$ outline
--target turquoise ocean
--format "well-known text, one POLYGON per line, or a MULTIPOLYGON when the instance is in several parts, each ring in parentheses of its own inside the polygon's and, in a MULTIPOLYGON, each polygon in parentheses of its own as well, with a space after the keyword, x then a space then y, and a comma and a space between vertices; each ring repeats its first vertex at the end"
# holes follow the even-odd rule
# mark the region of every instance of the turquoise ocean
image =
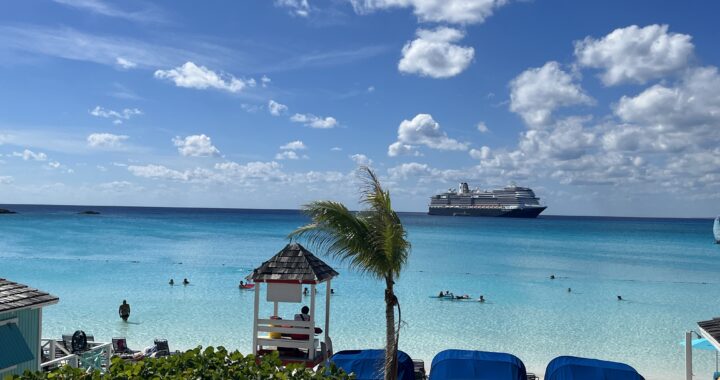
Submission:
MULTIPOLYGON (((425 360, 428 367, 433 356, 442 349, 455 348, 508 352, 517 355, 531 371, 542 374, 549 360, 560 355, 572 355, 627 362, 649 379, 680 379, 684 373, 684 331, 697 329, 696 322, 720 315, 720 246, 712 244, 712 220, 570 217, 543 216, 537 219, 435 217, 408 213, 402 215, 413 247, 409 264, 396 285, 404 317, 400 348, 412 357, 425 360), (438 300, 431 297, 443 290, 487 298, 487 303, 438 300)), ((60 303, 46 308, 43 318, 44 337, 57 337, 80 329, 104 342, 119 336, 127 337, 130 348, 144 348, 155 338, 167 338, 172 349, 187 349, 197 346, 220 345, 246 353, 251 350, 253 292, 238 290, 238 281, 285 246, 288 233, 308 220, 298 211, 90 207, 102 215, 77 215, 88 206, 12 206, 19 214, 0 216, 0 276, 59 295, 60 303), (124 298, 132 305, 131 323, 122 323, 116 311, 124 298), (188 277, 191 286, 176 285, 188 277), (171 277, 177 282, 173 288, 167 284, 171 277)), ((381 348, 384 338, 383 283, 354 272, 315 251, 341 274, 333 282, 330 335, 335 349, 381 348)), ((710 378, 715 368, 714 352, 695 351, 695 372, 698 378, 710 378)), ((283 304, 279 314, 290 318, 301 305, 283 304)), ((320 288, 318 318, 322 327, 325 290, 320 288)), ((271 315, 271 305, 262 301, 262 315, 271 315)))

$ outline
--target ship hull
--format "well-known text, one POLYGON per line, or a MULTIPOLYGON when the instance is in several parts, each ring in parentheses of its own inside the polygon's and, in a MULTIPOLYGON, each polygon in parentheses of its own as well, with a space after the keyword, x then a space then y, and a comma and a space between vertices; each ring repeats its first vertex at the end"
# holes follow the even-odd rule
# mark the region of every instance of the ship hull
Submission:
POLYGON ((519 218, 535 218, 547 208, 545 207, 536 207, 520 209, 513 209, 509 210, 499 209, 467 208, 455 208, 431 207, 428 212, 429 215, 450 216, 462 216, 485 217, 496 217, 519 218))

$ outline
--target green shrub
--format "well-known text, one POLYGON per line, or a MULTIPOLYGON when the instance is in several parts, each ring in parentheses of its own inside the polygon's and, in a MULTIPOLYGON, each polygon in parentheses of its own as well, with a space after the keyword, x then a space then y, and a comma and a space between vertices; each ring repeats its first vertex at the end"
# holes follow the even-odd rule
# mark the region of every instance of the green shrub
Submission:
POLYGON ((314 372, 299 364, 282 366, 277 354, 267 355, 258 361, 254 355, 243 356, 239 351, 229 352, 223 347, 203 349, 199 347, 180 354, 159 358, 147 358, 137 362, 126 361, 114 357, 108 372, 102 373, 98 370, 87 372, 82 369, 65 366, 50 372, 26 372, 20 376, 7 377, 13 380, 111 380, 156 379, 178 380, 183 379, 211 380, 222 379, 240 379, 257 380, 266 379, 289 380, 343 380, 353 378, 334 366, 324 371, 314 372))

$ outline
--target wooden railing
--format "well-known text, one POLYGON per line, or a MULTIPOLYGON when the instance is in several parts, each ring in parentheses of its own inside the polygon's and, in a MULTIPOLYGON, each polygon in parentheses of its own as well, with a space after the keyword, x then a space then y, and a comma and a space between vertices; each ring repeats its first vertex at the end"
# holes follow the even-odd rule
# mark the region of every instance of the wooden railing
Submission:
POLYGON ((258 348, 261 349, 265 346, 284 348, 307 349, 309 359, 314 359, 316 349, 318 345, 318 340, 314 338, 314 323, 310 321, 282 320, 265 319, 258 319, 257 324, 258 335, 257 340, 258 348), (260 332, 268 334, 260 336, 260 332), (278 333, 279 336, 272 337, 278 333))

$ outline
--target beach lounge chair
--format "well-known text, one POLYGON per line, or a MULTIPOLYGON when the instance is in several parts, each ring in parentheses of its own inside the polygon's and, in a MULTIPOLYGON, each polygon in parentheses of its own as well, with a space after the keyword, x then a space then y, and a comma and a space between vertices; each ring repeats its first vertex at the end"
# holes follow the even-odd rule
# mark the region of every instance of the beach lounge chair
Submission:
MULTIPOLYGON (((355 373, 355 380, 383 380, 383 370, 385 354, 385 350, 375 349, 368 350, 349 350, 341 351, 333 355, 329 360, 347 373, 355 373)), ((405 353, 398 350, 398 380, 415 380, 413 360, 405 353)))
POLYGON ((117 356, 123 359, 131 359, 140 351, 132 350, 127 346, 126 338, 112 338, 113 356, 117 356))
POLYGON ((561 356, 552 360, 548 365, 545 374, 545 380, 645 380, 634 368, 626 364, 615 362, 567 356, 561 356))
POLYGON ((527 380, 527 376, 525 367, 522 361, 514 355, 504 353, 477 351, 449 349, 438 353, 433 359, 431 366, 429 380, 468 380, 472 379, 477 380, 527 380))
POLYGON ((155 348, 156 346, 156 352, 152 355, 155 357, 169 356, 170 355, 170 351, 168 341, 164 339, 155 339, 154 342, 155 348))
POLYGON ((415 380, 423 380, 427 379, 425 368, 425 365, 423 360, 415 359, 413 359, 414 371, 415 376, 415 380))

